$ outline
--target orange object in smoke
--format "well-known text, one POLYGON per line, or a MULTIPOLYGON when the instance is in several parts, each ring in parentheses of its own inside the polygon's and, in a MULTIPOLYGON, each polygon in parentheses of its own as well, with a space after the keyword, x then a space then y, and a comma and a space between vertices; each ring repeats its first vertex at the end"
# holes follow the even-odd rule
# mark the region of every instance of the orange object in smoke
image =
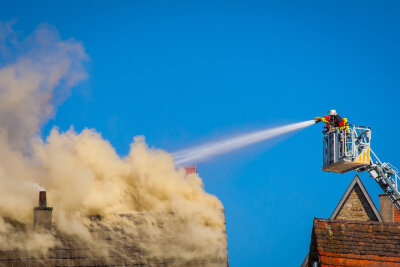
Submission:
POLYGON ((186 174, 197 173, 197 167, 195 166, 185 166, 186 174))

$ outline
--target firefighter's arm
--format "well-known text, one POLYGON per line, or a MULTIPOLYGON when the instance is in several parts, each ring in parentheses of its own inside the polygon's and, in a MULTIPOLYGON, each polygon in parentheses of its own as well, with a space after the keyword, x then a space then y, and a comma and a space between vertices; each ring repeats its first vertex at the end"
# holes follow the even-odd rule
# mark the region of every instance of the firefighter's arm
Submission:
POLYGON ((321 121, 327 124, 330 124, 330 120, 329 116, 323 116, 325 117, 321 117, 321 121))
POLYGON ((347 118, 343 118, 344 127, 347 129, 349 129, 348 119, 347 118))

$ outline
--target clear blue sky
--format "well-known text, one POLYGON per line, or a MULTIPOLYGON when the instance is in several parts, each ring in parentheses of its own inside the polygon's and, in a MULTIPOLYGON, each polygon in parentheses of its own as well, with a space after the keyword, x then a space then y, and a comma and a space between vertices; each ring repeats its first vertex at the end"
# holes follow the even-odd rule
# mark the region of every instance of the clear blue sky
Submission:
MULTIPOLYGON (((89 78, 86 83, 73 89, 73 95, 60 106, 55 117, 46 127, 44 134, 55 124, 65 131, 72 125, 79 131, 85 127, 95 128, 116 147, 119 154, 126 155, 133 136, 144 135, 150 146, 173 151, 220 136, 311 119, 334 107, 352 123, 371 126, 373 131, 372 147, 382 159, 400 167, 398 135, 400 129, 398 113, 400 78, 400 3, 395 1, 153 1, 37 1, 12 1, 0 0, 0 21, 18 20, 14 28, 27 36, 41 23, 53 24, 63 37, 81 41, 89 57, 89 78)), ((199 172, 204 181, 206 190, 220 198, 225 206, 227 225, 230 266, 299 266, 307 253, 310 241, 313 217, 328 218, 355 174, 327 174, 321 171, 322 152, 321 125, 317 125, 272 143, 256 145, 197 165, 199 172)), ((380 189, 367 174, 361 174, 362 179, 375 202, 380 189)))

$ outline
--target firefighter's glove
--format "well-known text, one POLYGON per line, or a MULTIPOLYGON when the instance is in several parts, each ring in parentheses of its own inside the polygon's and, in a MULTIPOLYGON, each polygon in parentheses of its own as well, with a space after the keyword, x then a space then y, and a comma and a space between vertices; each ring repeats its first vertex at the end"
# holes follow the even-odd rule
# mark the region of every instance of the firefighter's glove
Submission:
POLYGON ((316 117, 315 116, 314 121, 317 123, 322 121, 322 118, 320 117, 316 117))

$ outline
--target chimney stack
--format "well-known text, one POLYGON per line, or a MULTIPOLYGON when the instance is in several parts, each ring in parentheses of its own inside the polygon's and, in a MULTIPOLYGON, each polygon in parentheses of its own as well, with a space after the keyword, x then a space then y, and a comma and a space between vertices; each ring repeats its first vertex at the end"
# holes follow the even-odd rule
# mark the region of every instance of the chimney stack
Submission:
POLYGON ((386 194, 379 194, 380 210, 381 216, 385 223, 386 222, 391 222, 400 223, 400 211, 396 208, 392 202, 388 197, 386 194))
POLYGON ((49 230, 51 229, 52 219, 52 212, 53 208, 51 207, 47 207, 46 192, 47 191, 40 191, 39 194, 39 206, 34 208, 34 228, 37 229, 42 229, 49 230))
POLYGON ((193 173, 197 173, 197 169, 196 166, 186 166, 184 167, 186 171, 186 173, 187 175, 193 173))

